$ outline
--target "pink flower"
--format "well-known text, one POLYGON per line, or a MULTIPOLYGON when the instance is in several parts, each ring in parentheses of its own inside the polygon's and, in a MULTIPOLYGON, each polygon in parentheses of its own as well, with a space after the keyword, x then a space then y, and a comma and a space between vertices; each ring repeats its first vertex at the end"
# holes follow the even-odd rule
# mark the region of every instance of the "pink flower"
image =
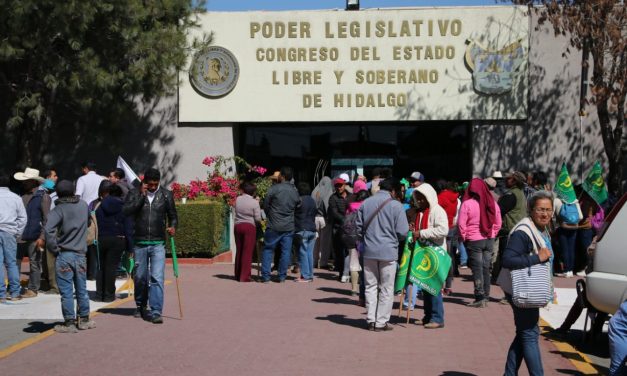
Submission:
POLYGON ((210 166, 215 162, 215 158, 213 157, 205 157, 202 162, 205 165, 210 166))
POLYGON ((260 175, 264 175, 266 173, 267 169, 261 166, 254 166, 250 169, 255 172, 256 172, 260 175))

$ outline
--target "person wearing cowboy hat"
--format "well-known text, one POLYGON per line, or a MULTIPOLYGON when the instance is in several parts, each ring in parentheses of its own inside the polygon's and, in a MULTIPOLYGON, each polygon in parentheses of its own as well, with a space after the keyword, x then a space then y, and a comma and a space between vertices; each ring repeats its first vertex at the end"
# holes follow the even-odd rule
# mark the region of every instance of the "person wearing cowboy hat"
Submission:
POLYGON ((46 191, 41 185, 45 179, 40 176, 39 170, 28 167, 22 172, 18 172, 13 175, 15 179, 22 182, 24 193, 21 197, 27 213, 27 223, 18 243, 18 254, 17 261, 18 271, 20 270, 22 258, 28 254, 30 270, 28 289, 21 297, 28 298, 36 297, 41 285, 42 259, 45 243, 45 235, 44 228, 51 205, 51 199, 46 191))

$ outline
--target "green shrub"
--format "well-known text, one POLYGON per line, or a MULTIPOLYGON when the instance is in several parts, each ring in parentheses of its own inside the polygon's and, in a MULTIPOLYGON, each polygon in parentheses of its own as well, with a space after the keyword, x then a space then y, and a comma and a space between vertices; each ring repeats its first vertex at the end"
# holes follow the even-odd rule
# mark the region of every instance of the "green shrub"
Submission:
MULTIPOLYGON (((193 201, 189 201, 185 204, 177 203, 176 207, 178 215, 178 226, 175 238, 176 240, 177 257, 212 257, 218 254, 228 251, 230 249, 229 222, 229 212, 228 208, 222 201, 212 200, 197 200, 193 201)), ((167 250, 169 254, 171 253, 169 241, 167 245, 167 250)))

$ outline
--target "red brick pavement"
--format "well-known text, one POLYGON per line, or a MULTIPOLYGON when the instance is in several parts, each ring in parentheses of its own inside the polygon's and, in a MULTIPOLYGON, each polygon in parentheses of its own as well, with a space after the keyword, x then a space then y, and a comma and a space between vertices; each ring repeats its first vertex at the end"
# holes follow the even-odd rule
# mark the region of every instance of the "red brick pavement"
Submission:
MULTIPOLYGON (((131 317, 134 304, 129 302, 117 308, 107 309, 95 319, 98 328, 76 334, 56 334, 0 361, 1 375, 119 375, 142 374, 167 375, 486 375, 501 375, 509 345, 515 335, 511 307, 492 302, 487 309, 469 309, 462 304, 471 300, 471 282, 457 278, 454 284, 454 295, 445 299, 445 329, 429 330, 414 324, 396 324, 391 332, 370 332, 364 329, 364 309, 354 304, 355 299, 348 294, 349 284, 342 284, 332 279, 331 273, 320 270, 314 283, 299 284, 288 281, 283 284, 238 283, 231 279, 232 265, 181 266, 181 288, 185 318, 179 321, 174 282, 166 287, 165 324, 156 325, 131 317)), ((571 362, 557 352, 552 343, 540 338, 545 375, 578 374, 571 362)), ((421 318, 421 310, 416 310, 413 317, 421 318)), ((528 374, 523 363, 521 375, 528 374)), ((499 292, 493 291, 493 297, 499 297, 499 292)))

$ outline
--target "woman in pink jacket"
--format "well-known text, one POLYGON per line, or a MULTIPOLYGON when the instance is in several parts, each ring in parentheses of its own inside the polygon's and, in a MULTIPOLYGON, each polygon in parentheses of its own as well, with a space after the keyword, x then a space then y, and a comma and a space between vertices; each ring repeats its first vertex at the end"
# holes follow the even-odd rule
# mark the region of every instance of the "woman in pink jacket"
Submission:
POLYGON ((458 227, 461 238, 468 252, 470 266, 473 275, 475 300, 467 306, 478 308, 486 307, 490 292, 491 270, 491 263, 494 239, 502 226, 500 210, 484 181, 478 178, 473 178, 464 194, 458 218, 458 227))

